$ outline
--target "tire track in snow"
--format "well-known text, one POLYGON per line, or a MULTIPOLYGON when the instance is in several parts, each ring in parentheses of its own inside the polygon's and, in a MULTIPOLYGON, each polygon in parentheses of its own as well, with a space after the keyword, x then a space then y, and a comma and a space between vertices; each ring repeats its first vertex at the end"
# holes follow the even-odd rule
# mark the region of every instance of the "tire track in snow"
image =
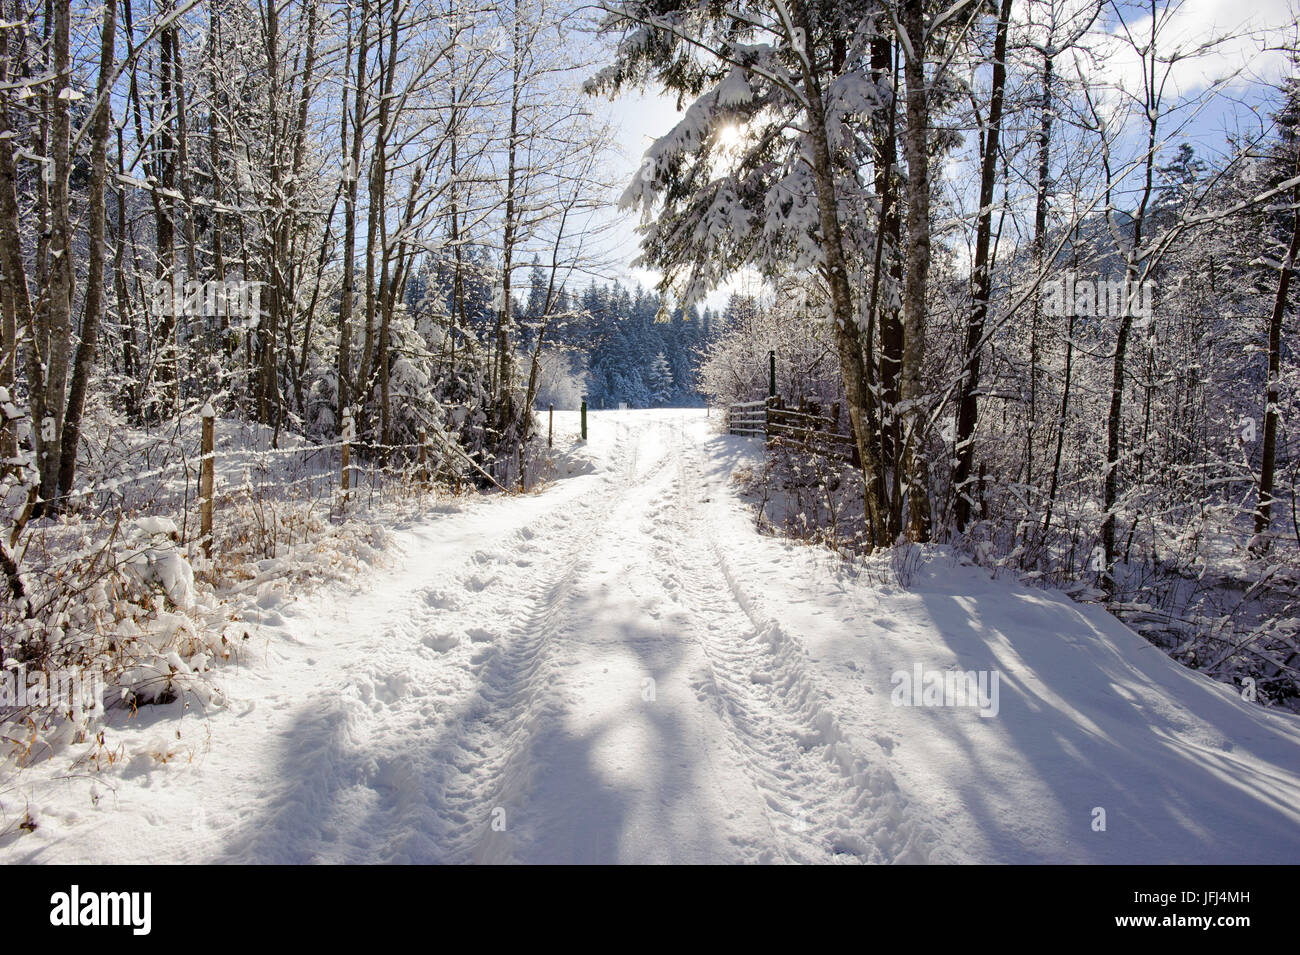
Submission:
MULTIPOLYGON (((402 585, 362 595, 337 618, 319 623, 312 641, 322 657, 343 658, 339 682, 326 682, 306 700, 294 701, 295 720, 272 731, 280 740, 284 772, 255 807, 244 807, 220 855, 227 861, 360 862, 454 861, 465 830, 477 822, 474 805, 483 788, 475 783, 501 756, 490 727, 511 723, 541 644, 511 640, 516 628, 509 623, 532 610, 548 582, 569 573, 586 537, 566 546, 563 568, 521 592, 513 587, 522 576, 509 565, 537 552, 549 564, 548 541, 569 541, 603 502, 621 492, 616 471, 602 481, 610 491, 562 501, 498 537, 490 532, 474 549, 451 545, 458 562, 452 573, 434 578, 421 566, 404 572, 402 585)), ((611 465, 627 455, 627 427, 611 449, 611 465)), ((439 525, 430 525, 436 541, 439 525)))
POLYGON ((505 629, 506 649, 498 651, 483 675, 482 685, 453 747, 469 757, 457 763, 458 778, 448 785, 440 813, 460 822, 446 837, 450 861, 497 863, 512 861, 514 847, 510 822, 529 790, 533 744, 547 720, 557 718, 566 708, 555 689, 555 666, 548 653, 554 638, 571 622, 566 611, 582 578, 598 553, 597 542, 612 530, 621 507, 670 464, 662 454, 639 476, 640 436, 620 423, 621 433, 616 443, 605 493, 580 500, 575 509, 563 512, 562 523, 569 526, 527 535, 535 542, 560 534, 569 542, 556 553, 545 554, 548 565, 559 564, 531 586, 510 615, 516 621, 505 629), (496 812, 505 812, 506 829, 497 832, 492 826, 496 812), (617 468, 617 458, 625 457, 625 466, 617 468), (575 538, 572 528, 581 528, 575 538))
POLYGON ((683 451, 684 437, 677 449, 677 524, 682 547, 661 549, 660 558, 677 564, 699 626, 695 628, 710 663, 710 677, 700 691, 709 695, 729 731, 730 741, 766 799, 771 826, 786 840, 785 852, 800 862, 855 861, 878 863, 927 862, 929 834, 913 820, 905 798, 887 769, 860 755, 840 728, 827 694, 814 683, 799 643, 784 632, 779 623, 762 615, 732 574, 708 508, 697 507, 695 498, 705 491, 695 463, 698 450, 683 451))
MULTIPOLYGON (((294 701, 294 719, 273 729, 283 751, 283 773, 228 841, 222 855, 225 861, 346 862, 422 862, 443 860, 447 821, 437 812, 446 765, 438 756, 454 757, 440 743, 447 736, 446 715, 477 691, 472 658, 457 665, 454 658, 483 651, 472 634, 485 631, 463 624, 483 619, 478 606, 503 584, 490 552, 496 546, 519 550, 533 534, 519 528, 496 542, 486 541, 454 575, 430 582, 427 570, 408 572, 409 589, 394 602, 395 587, 359 596, 339 618, 325 621, 315 634, 313 656, 338 662, 338 683, 327 680, 307 699, 294 701), (469 631, 472 646, 462 646, 456 631, 469 631)), ((574 510, 561 506, 541 515, 534 525, 541 533, 562 532, 574 510)))
MULTIPOLYGON (((894 860, 911 856, 889 840, 890 830, 907 828, 887 776, 855 756, 796 660, 760 647, 775 638, 727 576, 725 554, 707 538, 712 524, 688 498, 700 485, 687 455, 697 454, 681 427, 636 428, 618 421, 599 480, 511 529, 449 544, 450 572, 431 580, 427 571, 410 572, 411 590, 395 607, 369 600, 360 615, 379 610, 391 621, 383 636, 356 641, 366 653, 342 684, 306 705, 305 730, 283 767, 291 781, 267 806, 273 819, 242 844, 236 856, 318 861, 502 862, 585 853, 589 856, 709 858, 709 852, 755 861, 894 860), (667 684, 653 715, 575 677, 573 662, 593 654, 623 661, 620 680, 666 659, 707 677, 679 699, 667 684), (581 766, 551 764, 556 739, 574 740, 572 753, 594 756, 593 725, 575 711, 600 705, 614 727, 651 747, 626 753, 643 766, 639 778, 605 774, 587 781, 581 766), (580 781, 612 786, 610 796, 628 815, 590 818, 556 791, 555 782, 573 770, 580 781), (674 849, 637 835, 636 827, 674 818, 684 827, 662 833, 693 840, 674 849), (642 632, 600 630, 584 612, 615 613, 617 621, 642 632), (662 640, 639 648, 632 644, 658 626, 662 640), (492 830, 494 808, 507 812, 505 833, 492 830), (668 609, 677 630, 665 632, 658 616, 668 609), (645 775, 651 766, 668 771, 672 781, 645 775), (754 682, 752 674, 771 670, 772 683, 754 682)), ((326 637, 346 630, 332 625, 319 632, 326 637)))

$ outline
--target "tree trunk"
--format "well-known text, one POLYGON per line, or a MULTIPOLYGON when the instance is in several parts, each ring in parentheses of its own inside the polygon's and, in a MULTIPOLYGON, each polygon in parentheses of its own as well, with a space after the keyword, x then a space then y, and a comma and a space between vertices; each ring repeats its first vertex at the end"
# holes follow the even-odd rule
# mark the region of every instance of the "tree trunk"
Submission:
MULTIPOLYGON (((1035 222, 1033 244, 1035 267, 1039 276, 1044 273, 1048 199, 1048 190, 1050 182, 1050 150, 1052 119, 1052 85, 1054 73, 1053 54, 1045 49, 1040 110, 1040 124, 1038 138, 1038 171, 1035 201, 1035 222)), ((1030 339, 1029 396, 1029 418, 1026 430, 1026 484, 1032 487, 1034 470, 1034 441, 1037 424, 1039 344, 1042 309, 1042 295, 1035 295, 1032 303, 1030 339)), ((1044 537, 1049 526, 1052 501, 1050 495, 1043 529, 1044 537)), ((1054 489, 1059 473, 1059 450, 1052 481, 1054 489)), ((1070 366, 1072 342, 1067 342, 1066 368, 1070 366)))
POLYGON ((347 92, 345 86, 341 129, 347 165, 345 172, 346 197, 344 215, 343 276, 340 303, 337 385, 336 425, 342 431, 344 412, 351 400, 350 388, 352 323, 355 295, 355 265, 356 209, 358 194, 360 162, 365 120, 364 79, 368 49, 367 38, 369 5, 363 1, 360 8, 361 23, 357 45, 351 147, 348 152, 347 123, 347 92))
POLYGON ((903 301, 904 340, 901 395, 905 408, 902 419, 905 444, 904 464, 908 493, 908 531, 911 539, 921 542, 928 541, 930 534, 930 513, 924 456, 919 445, 924 438, 925 412, 921 405, 923 394, 921 375, 925 352, 926 301, 931 253, 930 228, 930 184, 928 148, 929 100, 925 76, 925 66, 923 0, 906 0, 903 7, 903 27, 909 37, 911 53, 905 59, 906 105, 907 127, 904 142, 904 151, 908 169, 907 190, 908 197, 906 267, 903 301))
MULTIPOLYGON (((1268 548, 1265 536, 1270 528, 1272 503, 1274 496, 1275 465, 1278 412, 1280 368, 1281 334, 1291 279, 1297 255, 1300 251, 1300 211, 1293 210, 1293 229, 1286 255, 1279 268, 1278 286, 1268 328, 1268 375, 1264 421, 1260 480, 1254 522, 1254 533, 1257 539, 1251 547, 1260 552, 1268 548)), ((1300 202, 1300 189, 1293 192, 1293 201, 1300 202)))
MULTIPOLYGON (((820 85, 811 65, 814 52, 809 44, 806 56, 800 56, 804 80, 820 223, 826 258, 825 275, 830 294, 834 330, 849 414, 863 469, 865 515, 872 544, 887 544, 887 531, 880 505, 883 495, 879 462, 875 456, 878 425, 871 388, 870 371, 865 362, 863 338, 854 308, 838 212, 834 170, 827 137, 825 112, 820 85)), ((804 37, 812 38, 805 6, 801 3, 796 6, 796 15, 804 37)))
MULTIPOLYGON (((37 444, 40 475, 40 501, 36 513, 44 513, 44 508, 58 509, 58 484, 63 452, 62 441, 71 340, 71 309, 73 292, 72 237, 69 186, 71 166, 71 127, 70 0, 54 0, 53 63, 53 95, 51 99, 51 136, 49 157, 53 164, 53 180, 51 190, 51 262, 49 283, 47 288, 48 340, 45 362, 45 407, 40 419, 33 422, 39 437, 37 444)), ((29 387, 36 388, 36 383, 29 380, 29 387)))
MULTIPOLYGON (((21 224, 17 190, 17 174, 14 150, 15 132, 9 122, 10 91, 0 86, 0 267, 5 285, 4 308, 4 331, 7 349, 4 361, 6 379, 12 382, 16 368, 16 344, 19 329, 25 329, 30 337, 26 349, 31 414, 34 422, 44 417, 44 392, 40 375, 43 362, 39 339, 34 337, 35 319, 21 243, 21 224)), ((15 78, 9 41, 10 30, 0 28, 0 82, 9 83, 15 78)), ((16 455, 16 440, 11 426, 5 425, 5 440, 14 444, 12 457, 16 455)))
POLYGON ((977 391, 980 377, 982 342, 991 293, 990 245, 992 226, 992 210, 1006 75, 1005 53, 1012 0, 1001 0, 994 46, 991 93, 981 172, 976 244, 972 281, 972 308, 967 325, 965 348, 966 364, 961 386, 957 420, 956 465, 953 477, 953 488, 956 494, 954 519, 958 532, 964 531, 970 515, 970 500, 965 491, 972 471, 975 432, 978 416, 977 391))
MULTIPOLYGON (((885 473, 894 475, 894 499, 901 502, 901 490, 897 485, 902 472, 902 436, 897 415, 904 343, 902 322, 895 301, 896 291, 902 288, 903 275, 900 251, 902 247, 897 168, 897 96, 891 95, 887 119, 876 121, 875 188, 881 204, 881 224, 876 244, 870 315, 879 321, 880 443, 879 457, 885 473), (886 274, 889 287, 881 294, 886 274)), ((897 66, 889 38, 881 36, 872 41, 871 68, 877 80, 891 79, 891 91, 896 91, 897 66)), ((888 515, 887 539, 894 540, 902 529, 898 505, 886 508, 888 515)))
POLYGON ((91 128, 91 180, 87 214, 89 219, 87 282, 80 342, 77 349, 62 438, 63 455, 59 478, 60 496, 67 496, 73 489, 81 423, 89 380, 95 363, 98 332, 104 308, 106 176, 107 172, 107 146, 110 129, 111 105, 107 96, 108 82, 113 70, 115 50, 116 0, 105 0, 101 38, 100 60, 96 93, 96 109, 91 128))
MULTIPOLYGON (((156 276, 158 281, 173 285, 176 277, 174 244, 175 238, 174 200, 176 177, 175 140, 169 117, 164 115, 160 120, 154 157, 155 173, 163 189, 150 190, 154 200, 157 267, 156 276)), ((175 343, 177 320, 176 312, 181 303, 174 302, 160 319, 155 341, 157 376, 165 385, 162 401, 164 405, 172 404, 171 395, 176 389, 179 372, 178 355, 175 343)), ((172 62, 175 38, 174 30, 166 29, 159 34, 160 94, 163 102, 168 103, 172 98, 172 62)), ((158 13, 165 17, 171 13, 173 0, 164 0, 158 13)))

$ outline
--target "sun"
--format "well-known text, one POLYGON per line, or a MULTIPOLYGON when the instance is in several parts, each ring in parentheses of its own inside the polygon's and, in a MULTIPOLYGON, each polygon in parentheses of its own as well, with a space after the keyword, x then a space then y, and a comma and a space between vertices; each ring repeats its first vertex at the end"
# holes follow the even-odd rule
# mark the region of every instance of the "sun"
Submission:
POLYGON ((744 132, 739 125, 730 123, 718 127, 715 132, 715 141, 718 148, 723 151, 734 151, 738 149, 744 137, 744 132))

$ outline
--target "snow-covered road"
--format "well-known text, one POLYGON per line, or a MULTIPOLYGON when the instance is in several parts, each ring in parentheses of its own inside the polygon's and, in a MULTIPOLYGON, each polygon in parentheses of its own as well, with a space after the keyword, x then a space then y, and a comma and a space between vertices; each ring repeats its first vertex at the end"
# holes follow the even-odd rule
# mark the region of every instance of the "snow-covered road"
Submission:
POLYGON ((39 828, 0 843, 3 862, 952 862, 1300 862, 1300 719, 1244 703, 1231 690, 1182 669, 1099 609, 1000 580, 938 552, 925 558, 904 590, 882 568, 851 570, 826 551, 758 535, 728 478, 759 446, 717 434, 702 411, 593 413, 587 472, 562 479, 540 494, 483 498, 442 508, 397 531, 404 556, 369 580, 267 605, 256 652, 227 681, 228 709, 178 722, 166 707, 122 727, 129 759, 93 777, 38 766, 17 783, 38 809, 39 828), (895 706, 894 675, 915 670, 997 672, 998 714, 986 718, 970 707, 895 706))

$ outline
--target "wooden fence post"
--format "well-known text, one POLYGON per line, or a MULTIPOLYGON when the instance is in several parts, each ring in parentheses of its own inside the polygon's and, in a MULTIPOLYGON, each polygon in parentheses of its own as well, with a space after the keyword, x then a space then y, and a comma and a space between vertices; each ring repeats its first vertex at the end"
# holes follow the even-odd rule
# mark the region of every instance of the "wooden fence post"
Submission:
POLYGON ((202 428, 200 481, 200 530, 203 552, 210 559, 212 550, 214 495, 214 435, 215 413, 210 403, 206 403, 201 410, 202 428))
POLYGON ((587 398, 584 396, 581 402, 580 410, 581 422, 581 439, 585 442, 588 436, 587 421, 587 398))
POLYGON ((419 431, 419 479, 422 485, 427 487, 430 480, 428 465, 427 442, 427 429, 421 427, 419 431))
POLYGON ((553 417, 554 409, 553 404, 548 404, 548 448, 553 447, 553 417))
POLYGON ((345 502, 350 488, 350 445, 354 438, 354 428, 352 414, 350 408, 345 408, 343 413, 341 433, 341 487, 344 493, 345 502))

